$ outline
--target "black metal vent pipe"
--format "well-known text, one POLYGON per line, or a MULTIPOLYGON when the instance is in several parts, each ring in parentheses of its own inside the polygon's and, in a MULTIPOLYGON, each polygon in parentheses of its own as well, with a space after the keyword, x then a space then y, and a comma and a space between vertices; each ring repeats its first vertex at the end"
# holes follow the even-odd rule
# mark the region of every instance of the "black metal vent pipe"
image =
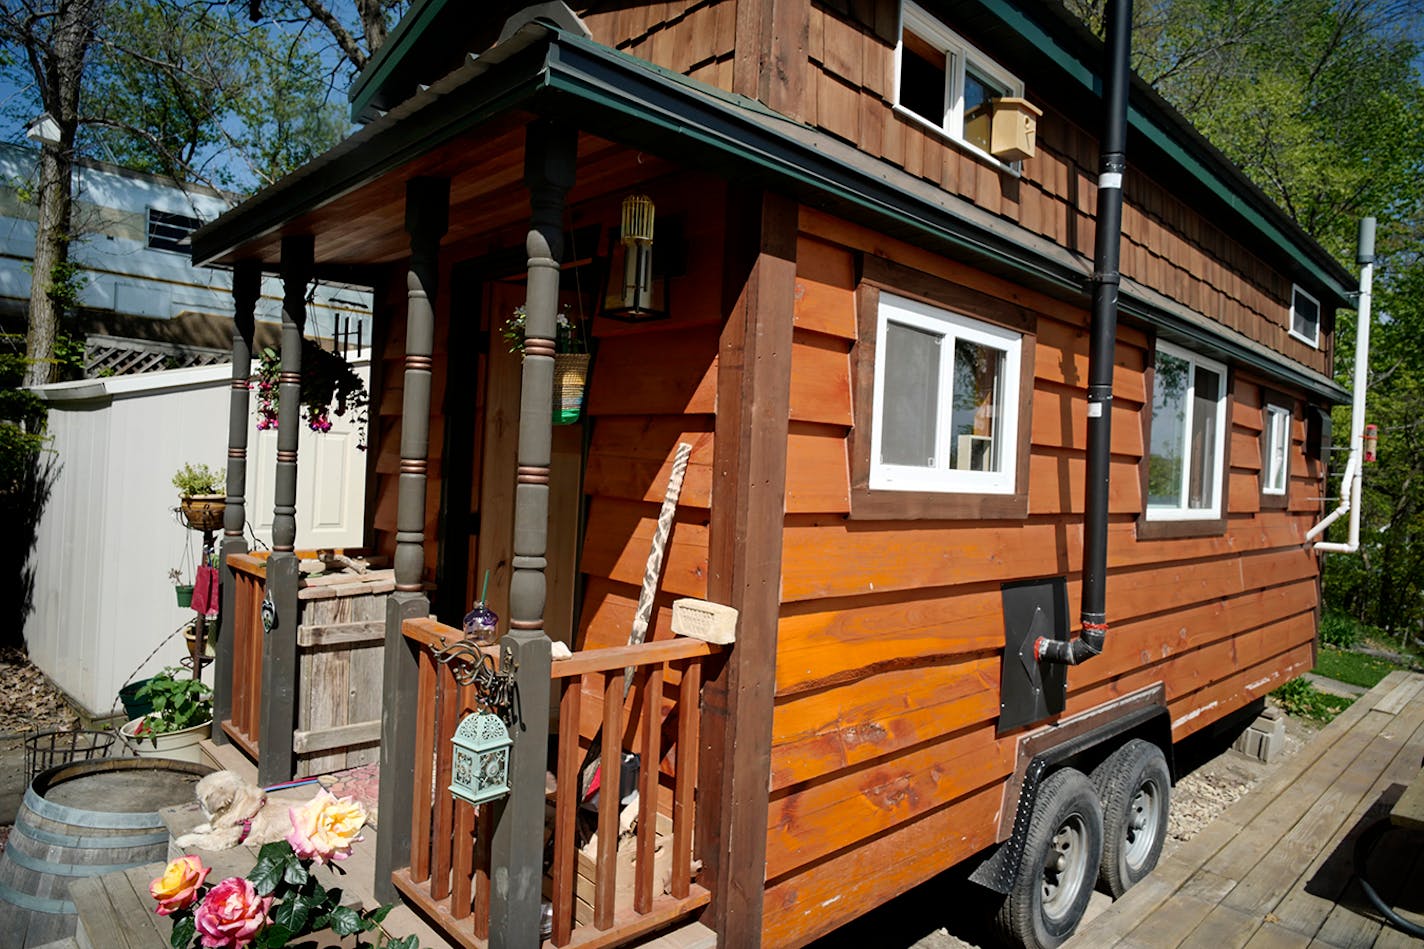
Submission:
POLYGON ((1089 348, 1085 502, 1080 637, 1067 642, 1040 637, 1034 645, 1036 658, 1074 665, 1101 653, 1107 630, 1105 603, 1110 434, 1114 360, 1120 274, 1119 269, 1127 105, 1130 69, 1131 0, 1109 0, 1105 20, 1106 61, 1104 97, 1105 113, 1101 146, 1089 348))

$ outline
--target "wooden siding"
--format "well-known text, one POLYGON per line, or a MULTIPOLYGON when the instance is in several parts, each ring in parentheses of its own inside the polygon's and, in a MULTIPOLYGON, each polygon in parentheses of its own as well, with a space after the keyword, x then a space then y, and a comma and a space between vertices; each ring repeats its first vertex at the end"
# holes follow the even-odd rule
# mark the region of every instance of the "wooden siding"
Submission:
MULTIPOLYGON (((796 290, 796 321, 773 739, 764 940, 766 946, 798 946, 995 842, 1003 819, 1002 784, 1014 768, 1017 735, 995 736, 1003 630, 1000 582, 1062 573, 1069 577, 1070 616, 1076 619, 1080 589, 1087 313, 804 209, 796 290), (846 442, 852 420, 849 387, 856 324, 856 253, 878 253, 1036 311, 1038 335, 1032 396, 1029 517, 1015 521, 859 521, 849 518, 846 442), (797 391, 816 392, 816 400, 796 400, 797 391)), ((1304 458, 1303 402, 1294 403, 1291 486, 1284 510, 1259 509, 1261 381, 1234 373, 1227 527, 1221 535, 1139 542, 1135 528, 1142 506, 1140 476, 1151 339, 1126 325, 1119 331, 1113 428, 1107 604, 1112 628, 1103 657, 1069 671, 1068 715, 1160 681, 1165 685, 1175 739, 1191 734, 1311 666, 1318 602, 1317 559, 1304 545, 1304 533, 1320 512, 1320 467, 1304 458)))
POLYGON ((701 0, 693 3, 660 2, 621 5, 617 8, 583 12, 582 17, 596 41, 730 92, 733 87, 733 51, 735 44, 737 0, 701 0))
MULTIPOLYGON (((1038 155, 1023 162, 1019 176, 971 153, 914 118, 892 108, 895 85, 895 47, 868 29, 813 2, 810 11, 805 119, 870 154, 1089 258, 1093 249, 1098 151, 1097 138, 1053 109, 1045 90, 1026 87, 1026 97, 1046 109, 1037 129, 1038 155)), ((1238 226, 1209 219, 1164 185, 1135 171, 1131 153, 1125 181, 1121 273, 1319 372, 1331 373, 1330 349, 1316 349, 1288 336, 1291 280, 1266 264, 1237 236, 1238 226)), ((1014 63, 1000 59, 1000 65, 1012 71, 1014 63)))

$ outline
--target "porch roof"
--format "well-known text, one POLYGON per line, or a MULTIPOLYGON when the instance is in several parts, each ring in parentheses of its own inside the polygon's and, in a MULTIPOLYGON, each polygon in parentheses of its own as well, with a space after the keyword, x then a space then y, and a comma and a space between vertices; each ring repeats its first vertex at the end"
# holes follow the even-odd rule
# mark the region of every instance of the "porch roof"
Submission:
MULTIPOLYGON (((828 134, 770 111, 752 99, 725 92, 545 24, 532 22, 505 42, 466 63, 312 162, 193 234, 194 263, 223 265, 250 258, 275 266, 284 234, 315 234, 317 263, 328 272, 403 259, 409 251, 404 226, 404 184, 412 176, 431 175, 452 177, 450 242, 517 221, 524 208, 522 170, 523 126, 537 115, 562 119, 585 131, 580 141, 580 181, 588 178, 587 162, 625 146, 796 196, 798 200, 997 272, 1062 298, 1085 302, 1090 260, 917 178, 878 162, 828 134)), ((1123 283, 1123 313, 1330 400, 1343 403, 1349 395, 1332 380, 1142 287, 1123 283)), ((1349 305, 1338 273, 1296 253, 1290 270, 1303 270, 1331 304, 1349 305)))

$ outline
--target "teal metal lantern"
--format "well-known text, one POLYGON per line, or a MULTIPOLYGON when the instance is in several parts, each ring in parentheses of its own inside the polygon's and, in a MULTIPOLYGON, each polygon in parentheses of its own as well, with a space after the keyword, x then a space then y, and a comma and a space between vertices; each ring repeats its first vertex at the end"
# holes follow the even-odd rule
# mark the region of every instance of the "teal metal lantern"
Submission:
POLYGON ((510 789, 508 785, 508 758, 512 741, 507 727, 497 714, 486 712, 478 712, 465 716, 451 738, 453 747, 452 780, 449 790, 455 796, 472 804, 478 805, 507 795, 510 789))

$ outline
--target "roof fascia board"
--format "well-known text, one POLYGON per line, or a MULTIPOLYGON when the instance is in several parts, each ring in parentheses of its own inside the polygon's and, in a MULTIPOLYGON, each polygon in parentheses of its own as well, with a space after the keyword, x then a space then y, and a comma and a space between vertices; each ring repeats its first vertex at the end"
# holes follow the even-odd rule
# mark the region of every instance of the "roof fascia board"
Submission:
MULTIPOLYGON (((1129 96, 1129 122, 1130 126, 1182 167, 1196 180, 1264 236, 1298 265, 1318 280, 1335 298, 1332 302, 1341 307, 1353 306, 1350 296, 1356 288, 1333 274, 1301 249, 1295 239, 1251 202, 1244 200, 1240 192, 1204 163, 1170 131, 1143 111, 1129 96)), ((976 0, 987 10, 1036 47, 1063 71, 1099 97, 1102 93, 1102 82, 1096 71, 1066 48, 1052 35, 1009 0, 976 0)), ((1243 179, 1246 187, 1256 188, 1243 179)), ((1269 202, 1262 194, 1261 200, 1269 202)))
POLYGON ((375 97, 445 7, 450 0, 421 0, 399 22, 385 42, 360 73, 348 92, 352 120, 359 122, 375 97))

